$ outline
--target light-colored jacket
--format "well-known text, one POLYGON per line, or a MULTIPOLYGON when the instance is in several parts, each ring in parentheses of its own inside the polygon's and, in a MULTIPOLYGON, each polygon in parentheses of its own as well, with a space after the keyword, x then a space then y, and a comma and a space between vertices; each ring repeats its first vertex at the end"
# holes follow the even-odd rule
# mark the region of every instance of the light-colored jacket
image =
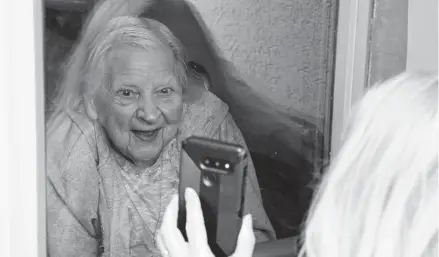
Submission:
MULTIPOLYGON (((59 127, 47 135, 47 225, 48 254, 53 257, 80 257, 98 256, 100 241, 102 246, 103 256, 119 257, 136 256, 137 249, 142 248, 142 256, 161 256, 155 244, 155 236, 160 226, 162 215, 173 194, 177 193, 180 150, 181 140, 191 135, 202 136, 245 145, 244 139, 228 111, 228 106, 210 92, 204 92, 200 99, 190 104, 185 104, 182 124, 178 136, 166 146, 156 164, 146 170, 143 176, 136 176, 132 171, 132 166, 110 148, 99 126, 82 113, 70 112, 63 113, 59 127)), ((252 161, 250 159, 248 171, 248 181, 246 191, 245 213, 251 213, 254 219, 254 228, 258 242, 274 239, 274 231, 264 210, 259 187, 252 161)))

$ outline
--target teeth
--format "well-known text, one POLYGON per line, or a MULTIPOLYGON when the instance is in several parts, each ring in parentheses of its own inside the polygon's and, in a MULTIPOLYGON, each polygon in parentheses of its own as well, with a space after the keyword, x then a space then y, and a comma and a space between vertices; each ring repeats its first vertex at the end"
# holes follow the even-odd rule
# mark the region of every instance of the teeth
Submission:
POLYGON ((142 135, 140 136, 150 137, 155 135, 155 133, 159 130, 153 130, 151 131, 133 131, 137 134, 142 135))
POLYGON ((156 133, 154 132, 156 131, 152 131, 150 132, 146 132, 145 135, 150 136, 156 133))

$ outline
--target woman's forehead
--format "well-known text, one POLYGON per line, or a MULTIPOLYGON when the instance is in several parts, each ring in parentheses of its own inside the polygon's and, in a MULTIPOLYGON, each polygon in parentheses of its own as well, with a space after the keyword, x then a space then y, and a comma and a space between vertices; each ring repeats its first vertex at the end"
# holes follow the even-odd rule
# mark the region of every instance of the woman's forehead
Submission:
POLYGON ((112 70, 113 76, 128 76, 132 75, 153 76, 158 76, 161 74, 173 75, 175 69, 176 61, 170 49, 160 45, 157 45, 149 49, 145 49, 130 47, 120 48, 114 51, 110 63, 112 70))

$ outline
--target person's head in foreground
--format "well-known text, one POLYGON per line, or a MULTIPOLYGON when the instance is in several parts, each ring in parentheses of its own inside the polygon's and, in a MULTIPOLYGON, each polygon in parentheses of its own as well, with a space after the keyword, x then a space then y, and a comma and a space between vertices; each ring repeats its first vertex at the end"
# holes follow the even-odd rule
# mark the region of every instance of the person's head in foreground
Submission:
POLYGON ((310 257, 418 257, 437 256, 438 234, 438 125, 438 76, 404 73, 370 89, 359 104, 347 130, 346 139, 340 152, 333 161, 316 194, 305 226, 301 256, 310 257))

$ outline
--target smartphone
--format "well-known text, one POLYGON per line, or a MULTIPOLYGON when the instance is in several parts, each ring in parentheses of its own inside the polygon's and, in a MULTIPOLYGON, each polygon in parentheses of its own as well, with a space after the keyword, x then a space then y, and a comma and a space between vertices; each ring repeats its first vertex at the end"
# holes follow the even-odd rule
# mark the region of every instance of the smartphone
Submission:
POLYGON ((186 188, 190 187, 198 193, 200 200, 204 216, 209 246, 216 257, 225 257, 231 255, 235 251, 236 243, 241 226, 243 215, 243 207, 245 199, 245 186, 247 174, 248 156, 246 149, 240 145, 230 144, 215 140, 197 137, 190 137, 182 142, 180 169, 179 194, 179 208, 178 227, 187 241, 187 237, 185 229, 186 219, 186 211, 184 193, 186 188))

